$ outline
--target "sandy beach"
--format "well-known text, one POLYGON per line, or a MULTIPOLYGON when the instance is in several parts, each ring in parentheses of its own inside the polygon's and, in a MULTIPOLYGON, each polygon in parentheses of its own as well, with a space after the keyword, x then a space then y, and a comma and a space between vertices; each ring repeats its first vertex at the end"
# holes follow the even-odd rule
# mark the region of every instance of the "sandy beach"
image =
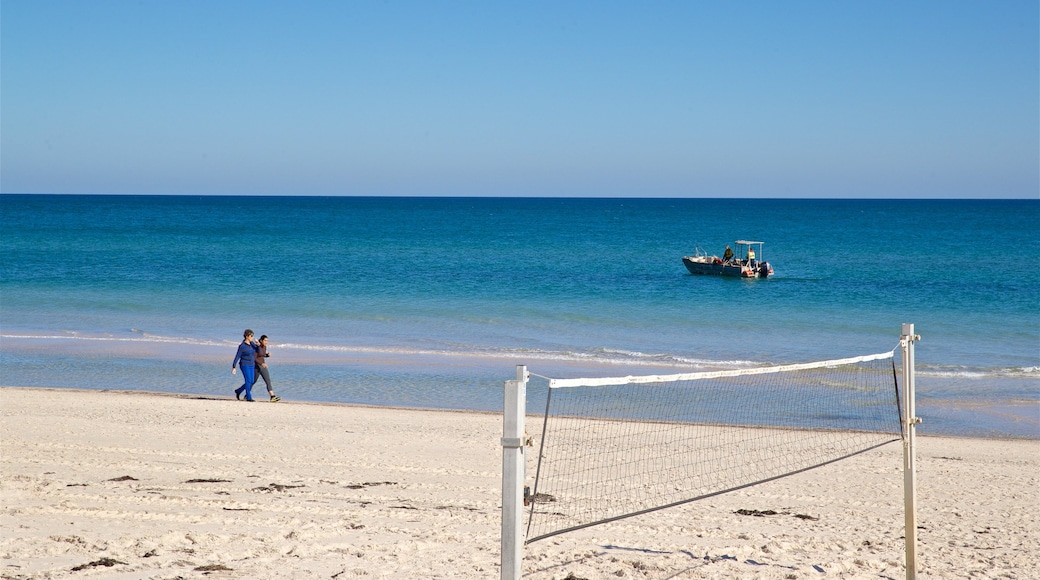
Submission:
MULTIPOLYGON (((236 402, 232 397, 0 387, 0 552, 1 578, 498 578, 499 572, 501 477, 501 415, 299 403, 236 402)), ((662 579, 723 578, 904 578, 902 447, 891 445, 808 472, 686 505, 538 541, 525 549, 524 577, 551 579, 645 578, 662 579)), ((933 578, 1040 578, 1040 442, 918 437, 919 576, 933 578)))

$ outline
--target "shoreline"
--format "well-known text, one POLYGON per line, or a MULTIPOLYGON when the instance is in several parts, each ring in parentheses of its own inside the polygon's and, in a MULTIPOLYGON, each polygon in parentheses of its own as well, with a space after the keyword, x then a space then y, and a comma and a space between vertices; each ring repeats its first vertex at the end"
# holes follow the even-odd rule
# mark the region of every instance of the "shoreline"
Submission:
MULTIPOLYGON (((1022 398, 985 402, 962 400, 949 400, 940 405, 936 405, 936 400, 930 400, 931 408, 925 405, 925 414, 921 412, 922 403, 919 395, 918 402, 918 414, 924 416, 924 422, 918 426, 918 436, 963 439, 977 439, 997 441, 1040 441, 1040 401, 1022 398), (926 432, 936 420, 948 420, 959 415, 986 416, 991 423, 1005 425, 1012 423, 1028 425, 1021 434, 1004 432, 984 431, 982 425, 977 425, 973 433, 940 432, 935 434, 926 432), (930 410, 934 414, 931 421, 927 415, 930 410)), ((295 404, 395 409, 415 411, 436 411, 500 415, 502 409, 490 409, 462 408, 337 401, 325 399, 295 399, 290 395, 288 401, 295 404)), ((90 388, 72 387, 0 385, 0 389, 6 388, 90 392, 109 392, 195 399, 234 400, 230 394, 226 396, 205 391, 196 393, 133 389, 90 388)), ((734 427, 753 427, 772 428, 768 425, 727 425, 734 427)), ((263 390, 263 382, 253 388, 263 390)))
MULTIPOLYGON (((88 577, 91 573, 109 578, 200 578, 217 571, 220 578, 353 577, 489 578, 498 576, 501 490, 501 415, 490 412, 396 408, 320 402, 241 403, 228 396, 62 388, 0 387, 0 488, 4 500, 0 520, 0 578, 88 577)), ((844 577, 903 577, 901 445, 887 446, 823 467, 698 502, 534 542, 525 548, 524 578, 814 578, 824 573, 844 577)), ((918 436, 918 570, 926 577, 1027 578, 1040 572, 1040 441, 918 436)))
MULTIPOLYGON (((92 393, 108 393, 135 396, 150 396, 189 400, 242 402, 235 399, 233 395, 217 395, 138 390, 134 389, 88 389, 73 387, 44 387, 0 385, 0 392, 9 389, 19 389, 61 393, 69 391, 87 394, 92 393)), ((289 400, 281 399, 279 404, 327 407, 340 407, 366 409, 380 409, 421 412, 470 414, 481 415, 501 416, 501 412, 465 409, 450 409, 415 407, 392 405, 383 405, 330 401, 298 400, 293 399, 289 400)), ((261 380, 254 388, 254 392, 263 392, 263 384, 261 380)), ((263 396, 256 402, 267 403, 263 396)))

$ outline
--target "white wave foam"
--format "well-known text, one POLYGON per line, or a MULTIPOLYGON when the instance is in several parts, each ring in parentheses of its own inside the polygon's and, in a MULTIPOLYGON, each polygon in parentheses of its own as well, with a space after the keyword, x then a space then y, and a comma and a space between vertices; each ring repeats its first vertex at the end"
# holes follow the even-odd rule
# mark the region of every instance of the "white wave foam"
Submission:
POLYGON ((951 379, 972 379, 1007 378, 1040 379, 1040 367, 1035 366, 1025 367, 990 368, 953 367, 934 366, 930 367, 919 367, 916 375, 921 376, 951 379))
MULTIPOLYGON (((330 354, 354 355, 427 356, 453 358, 505 359, 522 361, 575 362, 608 366, 648 366, 698 370, 734 367, 746 367, 761 364, 750 361, 697 359, 661 353, 657 354, 606 348, 598 348, 587 351, 563 350, 557 351, 529 348, 514 348, 461 345, 456 349, 426 349, 402 347, 295 343, 278 343, 277 349, 330 354)), ((3 334, 0 338, 30 340, 69 340, 105 343, 170 344, 210 347, 233 348, 238 341, 202 339, 198 338, 156 335, 133 327, 131 337, 87 335, 72 330, 60 335, 46 334, 3 334)))
MULTIPOLYGON (((748 368, 771 364, 763 361, 736 360, 716 360, 663 353, 649 353, 638 351, 603 347, 586 350, 548 350, 533 348, 488 347, 460 344, 457 348, 429 349, 403 347, 296 343, 278 343, 277 349, 330 354, 377 356, 423 356, 445 358, 458 358, 503 359, 515 361, 536 361, 590 364, 608 366, 665 367, 680 370, 722 370, 734 368, 748 368)), ((234 348, 238 341, 152 334, 142 329, 132 328, 133 336, 91 335, 76 331, 66 331, 62 334, 0 334, 0 339, 37 340, 68 340, 105 343, 169 344, 205 347, 234 348)), ((1018 379, 1040 379, 1040 366, 1001 368, 985 368, 962 366, 925 365, 918 367, 917 375, 936 378, 977 380, 989 378, 1018 379)))
POLYGON ((67 335, 17 335, 1 334, 0 338, 7 339, 40 340, 66 340, 133 343, 169 343, 205 346, 226 346, 231 343, 227 341, 216 341, 200 339, 177 337, 166 337, 141 333, 140 337, 87 336, 79 333, 70 331, 67 335))

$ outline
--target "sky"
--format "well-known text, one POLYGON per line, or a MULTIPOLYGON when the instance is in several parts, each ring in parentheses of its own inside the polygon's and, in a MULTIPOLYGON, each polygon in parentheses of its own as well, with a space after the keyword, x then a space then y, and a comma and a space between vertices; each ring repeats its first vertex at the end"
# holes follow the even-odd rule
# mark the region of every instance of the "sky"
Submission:
POLYGON ((0 193, 449 196, 821 198, 1040 198, 1040 17, 1037 0, 967 1, 566 1, 450 1, 0 0, 0 193))

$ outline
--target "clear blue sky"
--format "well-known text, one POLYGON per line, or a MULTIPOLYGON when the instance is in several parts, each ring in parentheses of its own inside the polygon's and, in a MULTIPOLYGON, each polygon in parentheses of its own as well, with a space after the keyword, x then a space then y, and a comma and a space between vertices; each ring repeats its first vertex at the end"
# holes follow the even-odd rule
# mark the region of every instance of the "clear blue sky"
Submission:
POLYGON ((1040 195, 1040 18, 1037 0, 967 1, 514 2, 185 0, 97 1, 2 0, 0 4, 0 192, 67 193, 708 197, 807 197, 1036 198, 1040 195))

